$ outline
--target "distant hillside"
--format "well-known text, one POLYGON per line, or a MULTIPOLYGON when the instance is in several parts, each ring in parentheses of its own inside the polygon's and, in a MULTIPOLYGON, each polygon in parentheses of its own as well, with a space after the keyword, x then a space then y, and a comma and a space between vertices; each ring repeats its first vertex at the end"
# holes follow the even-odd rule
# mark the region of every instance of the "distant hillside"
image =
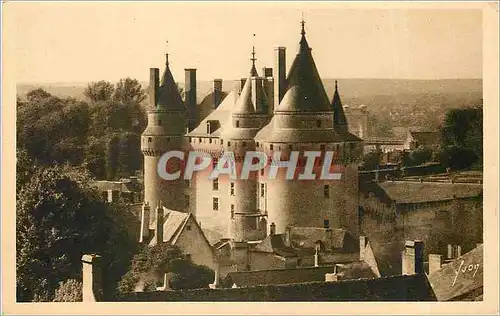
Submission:
MULTIPOLYGON (((372 79, 338 79, 339 91, 345 103, 354 105, 367 104, 369 107, 371 102, 381 98, 386 102, 388 97, 392 97, 393 101, 411 99, 418 95, 422 98, 428 95, 434 95, 452 96, 450 95, 473 96, 482 95, 482 79, 452 79, 440 80, 372 79)), ((42 88, 48 92, 60 97, 67 96, 82 99, 87 83, 71 83, 37 84, 35 83, 27 84, 17 84, 17 92, 20 97, 24 97, 27 92, 38 88, 42 88)), ((198 81, 197 88, 198 100, 201 101, 205 95, 211 91, 212 87, 212 81, 198 81)), ((335 79, 324 79, 323 81, 328 94, 331 99, 334 91, 335 79)), ((223 83, 223 90, 228 91, 233 88, 234 80, 225 80, 223 83)), ((147 88, 148 82, 140 82, 145 87, 147 88)), ((183 82, 179 85, 183 88, 183 82)))

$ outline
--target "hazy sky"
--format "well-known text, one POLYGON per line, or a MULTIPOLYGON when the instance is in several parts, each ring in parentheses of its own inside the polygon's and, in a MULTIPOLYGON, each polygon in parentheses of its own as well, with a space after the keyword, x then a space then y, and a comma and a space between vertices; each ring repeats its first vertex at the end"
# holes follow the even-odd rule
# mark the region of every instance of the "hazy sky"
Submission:
POLYGON ((135 3, 129 2, 111 3, 10 3, 3 8, 16 21, 10 24, 16 52, 17 82, 85 82, 102 79, 113 80, 128 76, 147 81, 150 66, 163 69, 167 39, 172 71, 177 81, 184 81, 184 68, 198 68, 198 79, 210 80, 214 78, 233 79, 245 76, 250 68, 250 54, 252 45, 256 45, 258 70, 266 66, 273 67, 275 46, 287 46, 287 68, 296 54, 300 37, 300 19, 303 12, 306 23, 307 37, 321 76, 328 78, 482 78, 482 15, 479 9, 405 9, 398 8, 374 9, 359 5, 354 8, 337 3, 187 3, 135 3))

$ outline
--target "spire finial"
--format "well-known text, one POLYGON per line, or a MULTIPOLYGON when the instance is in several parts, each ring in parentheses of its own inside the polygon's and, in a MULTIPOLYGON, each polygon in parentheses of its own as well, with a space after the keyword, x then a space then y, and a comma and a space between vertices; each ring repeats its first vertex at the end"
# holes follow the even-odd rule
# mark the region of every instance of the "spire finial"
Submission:
POLYGON ((301 33, 303 37, 305 34, 305 26, 304 15, 302 11, 302 15, 301 26, 302 26, 301 33))
POLYGON ((166 54, 165 52, 166 63, 167 67, 169 65, 169 61, 168 59, 169 55, 168 50, 168 40, 166 40, 166 54))
POLYGON ((252 66, 255 67, 255 60, 256 62, 255 54, 256 56, 255 49, 255 35, 257 34, 253 34, 254 44, 252 47, 252 56, 251 60, 252 62, 252 66))

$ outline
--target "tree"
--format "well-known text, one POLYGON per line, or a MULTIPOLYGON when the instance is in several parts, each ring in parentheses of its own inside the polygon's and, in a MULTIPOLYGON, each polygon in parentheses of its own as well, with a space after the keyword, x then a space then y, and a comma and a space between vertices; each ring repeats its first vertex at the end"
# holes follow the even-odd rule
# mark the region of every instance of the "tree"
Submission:
POLYGON ((363 170, 373 170, 378 169, 379 166, 381 161, 381 153, 382 152, 379 151, 375 152, 370 152, 363 156, 360 168, 363 170))
POLYGON ((124 273, 135 250, 136 242, 126 229, 127 225, 139 225, 130 213, 127 216, 122 208, 102 202, 89 174, 83 170, 65 166, 55 166, 47 168, 39 167, 17 193, 16 206, 16 281, 18 301, 52 301, 61 281, 70 279, 81 280, 81 256, 85 253, 98 253, 108 260, 105 266, 111 266, 114 273, 106 273, 104 283, 106 287, 104 292, 110 295, 110 287, 115 288, 120 277, 115 273, 124 273))
POLYGON ((27 93, 26 96, 28 102, 39 102, 45 99, 52 97, 52 95, 41 88, 38 88, 27 93))
POLYGON ((126 177, 132 175, 135 171, 140 169, 142 164, 140 142, 140 135, 133 133, 128 132, 121 135, 119 145, 118 168, 119 173, 122 177, 126 177))
POLYGON ((458 146, 448 146, 441 149, 438 156, 441 164, 446 168, 450 167, 454 170, 458 170, 468 168, 478 161, 478 156, 475 151, 471 149, 458 146))
POLYGON ((431 161, 433 154, 433 150, 429 148, 424 147, 420 147, 410 152, 410 154, 409 158, 411 162, 411 165, 415 166, 423 164, 423 163, 431 161))
POLYGON ((125 78, 120 80, 116 85, 113 98, 116 102, 125 103, 125 104, 130 103, 135 103, 139 104, 145 100, 146 96, 145 92, 137 79, 125 78))
POLYGON ((85 97, 91 102, 95 103, 98 102, 105 102, 111 100, 115 89, 114 85, 109 82, 100 80, 102 81, 92 82, 88 84, 84 92, 85 97))
POLYGON ((168 273, 172 276, 171 287, 175 290, 201 288, 205 288, 214 280, 214 271, 207 267, 194 264, 191 260, 185 258, 179 249, 166 243, 162 243, 151 247, 144 245, 137 253, 134 257, 129 271, 121 280, 118 287, 118 291, 123 293, 146 290, 155 290, 157 286, 162 285, 164 273, 168 273))
POLYGON ((84 165, 87 170, 98 180, 102 180, 106 178, 106 143, 103 139, 92 136, 91 135, 87 141, 85 149, 85 156, 84 165))
POLYGON ((81 302, 83 297, 82 293, 83 283, 74 279, 69 279, 59 283, 59 287, 55 290, 53 302, 81 302))

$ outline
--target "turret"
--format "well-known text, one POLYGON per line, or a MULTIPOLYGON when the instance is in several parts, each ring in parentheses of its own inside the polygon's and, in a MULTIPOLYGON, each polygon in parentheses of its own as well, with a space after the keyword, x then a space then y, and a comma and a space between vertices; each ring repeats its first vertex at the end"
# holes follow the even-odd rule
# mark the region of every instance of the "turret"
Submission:
MULTIPOLYGON (((180 179, 168 181, 161 179, 158 173, 158 163, 162 155, 171 150, 187 150, 187 144, 184 137, 186 129, 186 110, 179 93, 177 85, 169 68, 168 53, 166 59, 165 69, 160 83, 159 76, 159 69, 155 68, 150 69, 148 124, 141 136, 141 149, 144 156, 144 202, 148 204, 151 210, 155 210, 160 200, 169 210, 186 211, 187 206, 184 181, 180 179)), ((169 167, 172 172, 180 168, 180 162, 171 159, 172 163, 169 167)), ((154 229, 154 213, 149 215, 149 228, 154 229)), ((145 236, 147 230, 143 230, 145 236)))

